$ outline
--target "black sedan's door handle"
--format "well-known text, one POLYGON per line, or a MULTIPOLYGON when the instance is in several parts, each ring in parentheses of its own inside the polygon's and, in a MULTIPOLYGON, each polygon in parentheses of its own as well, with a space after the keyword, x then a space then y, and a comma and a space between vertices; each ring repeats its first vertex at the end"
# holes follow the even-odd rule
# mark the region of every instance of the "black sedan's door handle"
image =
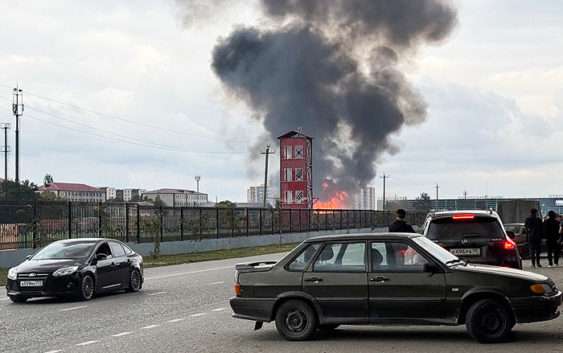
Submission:
POLYGON ((323 281, 323 279, 318 277, 310 277, 312 278, 307 278, 303 280, 306 282, 319 282, 323 281))
POLYGON ((389 278, 382 276, 375 276, 377 277, 373 277, 369 279, 372 282, 385 282, 390 280, 389 278))

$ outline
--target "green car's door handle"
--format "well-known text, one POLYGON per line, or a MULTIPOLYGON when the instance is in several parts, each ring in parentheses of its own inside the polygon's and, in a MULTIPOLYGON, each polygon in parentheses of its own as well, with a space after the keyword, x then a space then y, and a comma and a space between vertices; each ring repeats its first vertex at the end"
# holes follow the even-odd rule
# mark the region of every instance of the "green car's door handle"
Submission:
POLYGON ((318 277, 310 277, 312 278, 307 278, 303 280, 306 282, 319 282, 323 281, 323 279, 318 277))
POLYGON ((384 282, 389 281, 389 278, 382 276, 378 276, 370 278, 370 281, 373 282, 384 282))

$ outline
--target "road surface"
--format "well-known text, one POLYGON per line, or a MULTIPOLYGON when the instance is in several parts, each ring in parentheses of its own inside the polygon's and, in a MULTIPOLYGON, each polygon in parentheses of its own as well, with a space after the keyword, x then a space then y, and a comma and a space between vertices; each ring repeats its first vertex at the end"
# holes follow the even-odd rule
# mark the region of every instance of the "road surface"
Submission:
MULTIPOLYGON (((511 352, 563 352, 563 318, 548 322, 515 326, 515 342, 484 346, 477 343, 467 336, 464 327, 428 327, 406 326, 368 327, 343 326, 330 336, 325 336, 309 342, 287 342, 278 335, 273 324, 265 324, 263 330, 253 331, 253 322, 232 319, 228 299, 232 294, 233 271, 234 263, 279 258, 279 254, 248 258, 216 261, 149 269, 145 271, 146 281, 141 293, 116 294, 100 297, 88 302, 36 299, 20 305, 12 304, 5 296, 5 290, 0 290, 0 352, 74 352, 78 353, 87 352, 226 352, 230 353, 273 352, 355 352, 457 352, 511 352)), ((540 271, 551 276, 563 289, 563 267, 540 271)))

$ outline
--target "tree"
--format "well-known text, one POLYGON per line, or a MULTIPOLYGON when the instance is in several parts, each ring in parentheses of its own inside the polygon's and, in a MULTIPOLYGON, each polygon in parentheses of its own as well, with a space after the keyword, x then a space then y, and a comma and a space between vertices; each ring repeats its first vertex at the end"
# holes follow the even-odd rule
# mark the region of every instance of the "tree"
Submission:
POLYGON ((44 185, 46 186, 53 183, 54 182, 53 177, 52 175, 48 174, 46 174, 43 181, 44 185))
POLYGON ((416 211, 422 211, 427 212, 432 208, 432 204, 430 196, 427 193, 423 192, 416 199, 414 203, 414 207, 416 211))
POLYGON ((221 208, 235 208, 236 204, 228 200, 224 200, 219 202, 216 205, 216 207, 221 208))
POLYGON ((3 189, 3 199, 10 201, 31 201, 35 200, 39 197, 36 192, 38 190, 38 186, 28 180, 24 180, 21 184, 9 180, 4 182, 3 189))
POLYGON ((55 193, 50 191, 45 191, 47 192, 42 192, 39 197, 42 200, 50 201, 54 201, 59 199, 55 193))

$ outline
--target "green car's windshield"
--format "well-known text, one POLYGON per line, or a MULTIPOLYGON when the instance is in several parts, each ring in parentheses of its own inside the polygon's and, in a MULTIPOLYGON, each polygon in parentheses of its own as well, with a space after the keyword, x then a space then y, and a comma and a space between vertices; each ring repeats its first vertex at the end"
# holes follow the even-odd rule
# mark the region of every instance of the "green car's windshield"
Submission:
POLYGON ((454 255, 431 240, 425 237, 416 237, 412 240, 423 248, 444 264, 447 264, 462 261, 458 257, 454 255))
POLYGON ((81 259, 89 256, 95 244, 95 243, 90 241, 88 242, 73 242, 69 243, 67 242, 53 243, 40 250, 37 254, 33 256, 33 260, 65 259, 81 259))

